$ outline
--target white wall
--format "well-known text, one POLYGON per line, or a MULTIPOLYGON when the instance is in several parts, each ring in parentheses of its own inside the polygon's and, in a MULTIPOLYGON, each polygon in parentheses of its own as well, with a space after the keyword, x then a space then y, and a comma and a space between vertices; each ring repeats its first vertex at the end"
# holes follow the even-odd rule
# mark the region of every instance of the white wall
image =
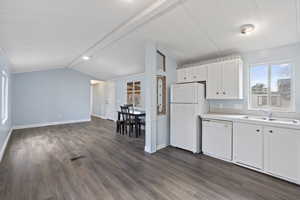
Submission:
POLYGON ((248 69, 251 64, 260 63, 288 60, 292 61, 294 63, 295 75, 295 86, 296 108, 296 113, 274 113, 275 116, 285 117, 300 118, 300 43, 276 48, 257 51, 247 53, 243 53, 242 56, 245 62, 244 67, 244 100, 238 100, 234 101, 228 100, 224 101, 218 100, 210 100, 210 112, 223 112, 234 113, 257 114, 262 114, 261 112, 249 111, 248 108, 248 91, 249 93, 248 86, 248 69))
POLYGON ((145 101, 146 121, 145 144, 145 151, 149 153, 153 153, 156 152, 157 148, 157 110, 156 112, 157 104, 157 99, 156 84, 157 86, 156 78, 157 74, 156 65, 156 58, 157 60, 156 52, 157 48, 155 44, 154 43, 150 43, 146 45, 145 54, 145 101))
MULTIPOLYGON (((11 129, 11 118, 12 114, 11 109, 11 101, 12 103, 11 94, 11 89, 12 84, 10 70, 9 63, 8 61, 2 53, 0 51, 0 73, 3 69, 8 75, 9 80, 8 85, 8 119, 3 125, 1 121, 0 124, 0 162, 3 155, 5 146, 8 140, 9 133, 11 129)), ((2 81, 0 81, 0 96, 2 93, 2 81)), ((0 105, 2 105, 2 98, 0 98, 0 105)), ((2 113, 2 106, 0 106, 0 113, 2 113)))
POLYGON ((177 63, 176 63, 175 59, 170 56, 167 50, 161 47, 158 47, 158 50, 163 53, 166 57, 166 72, 164 73, 157 73, 163 75, 167 76, 166 77, 167 87, 167 111, 166 115, 162 115, 157 117, 157 139, 156 137, 157 143, 157 148, 159 149, 169 145, 170 143, 170 86, 175 83, 176 83, 177 75, 176 71, 177 67, 177 63))
POLYGON ((146 142, 145 151, 152 153, 156 151, 169 145, 170 141, 170 106, 169 102, 170 92, 170 85, 176 82, 176 70, 177 66, 176 62, 168 52, 167 49, 158 46, 153 43, 149 43, 146 47, 145 60, 145 75, 146 91, 145 95, 146 99, 146 104, 145 108, 146 112, 146 142), (165 75, 167 83, 167 111, 166 115, 158 116, 156 111, 157 105, 157 89, 156 91, 157 83, 157 75, 165 75), (166 72, 157 72, 157 50, 160 50, 166 57, 166 72))
POLYGON ((120 108, 121 105, 127 104, 127 82, 140 81, 141 83, 141 107, 138 109, 145 110, 145 76, 142 72, 142 74, 138 74, 130 75, 102 82, 93 86, 93 90, 95 90, 93 93, 93 107, 93 115, 104 118, 108 119, 117 120, 117 112, 120 108), (114 94, 111 94, 112 90, 114 90, 114 94), (107 105, 112 103, 114 105, 107 105))
POLYGON ((34 72, 12 74, 13 83, 13 125, 17 127, 46 124, 51 123, 62 123, 72 121, 90 120, 90 77, 74 70, 70 69, 57 69, 53 70, 42 71, 34 72))
POLYGON ((116 91, 116 108, 119 109, 121 105, 127 104, 127 82, 137 81, 141 81, 141 104, 142 104, 141 108, 144 109, 145 109, 145 74, 134 74, 136 75, 132 75, 110 80, 115 82, 116 91))
POLYGON ((99 81, 101 82, 92 86, 93 94, 93 98, 92 115, 100 117, 107 119, 117 120, 117 112, 120 108, 121 105, 127 104, 127 82, 140 81, 141 83, 141 105, 140 109, 145 110, 145 75, 143 74, 128 75, 130 76, 121 77, 107 81, 99 81))

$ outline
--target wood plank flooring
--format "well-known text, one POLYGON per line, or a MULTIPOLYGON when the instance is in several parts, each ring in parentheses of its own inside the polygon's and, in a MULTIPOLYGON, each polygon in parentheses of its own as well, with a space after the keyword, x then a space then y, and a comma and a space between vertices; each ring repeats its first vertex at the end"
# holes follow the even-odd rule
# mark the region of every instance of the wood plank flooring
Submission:
POLYGON ((100 119, 93 118, 92 122, 69 125, 63 125, 14 131, 3 161, 0 165, 0 200, 145 200, 229 200, 300 200, 300 187, 296 185, 228 163, 201 155, 194 155, 185 151, 169 147, 151 155, 144 153, 144 141, 140 139, 130 138, 116 134, 113 122, 100 119))

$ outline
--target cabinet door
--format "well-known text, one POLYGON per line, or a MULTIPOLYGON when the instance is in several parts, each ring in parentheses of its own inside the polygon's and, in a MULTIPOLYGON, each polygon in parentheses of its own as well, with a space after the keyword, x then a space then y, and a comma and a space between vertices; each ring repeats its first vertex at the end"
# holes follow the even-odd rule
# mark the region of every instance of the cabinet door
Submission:
POLYGON ((234 153, 234 157, 236 162, 256 168, 261 169, 263 168, 263 127, 255 125, 243 123, 235 123, 234 126, 234 148, 235 146, 234 153))
POLYGON ((206 154, 219 158, 227 160, 232 160, 232 122, 226 122, 210 120, 203 120, 202 135, 202 145, 203 153, 206 154))
POLYGON ((193 69, 191 68, 187 68, 185 69, 186 73, 185 71, 185 77, 184 78, 185 82, 193 82, 193 77, 192 79, 193 75, 192 77, 193 73, 193 69))
POLYGON ((184 69, 178 69, 177 72, 177 83, 183 83, 185 81, 184 78, 186 75, 186 70, 184 69))
POLYGON ((171 116, 170 120, 171 124, 171 130, 170 141, 172 146, 180 148, 191 151, 195 153, 199 153, 199 144, 200 140, 199 135, 197 131, 197 128, 198 118, 195 112, 195 104, 172 104, 171 107, 171 116))
POLYGON ((192 69, 190 68, 185 68, 181 69, 178 69, 177 72, 177 82, 180 83, 192 82, 192 69))
POLYGON ((265 132, 266 138, 265 143, 266 157, 265 155, 266 163, 266 169, 269 173, 285 178, 289 179, 293 181, 300 181, 300 131, 298 130, 279 128, 266 127, 265 132))
POLYGON ((221 63, 211 63, 213 64, 209 64, 207 69, 208 73, 207 82, 207 98, 210 99, 221 99, 222 97, 221 93, 222 79, 222 67, 221 63))
POLYGON ((196 82, 194 81, 206 81, 207 79, 207 66, 205 65, 200 65, 202 66, 193 67, 192 70, 192 77, 191 75, 192 81, 196 82))
POLYGON ((222 67, 222 89, 221 93, 222 93, 224 99, 235 99, 239 98, 239 65, 238 60, 227 60, 229 61, 224 61, 222 67))

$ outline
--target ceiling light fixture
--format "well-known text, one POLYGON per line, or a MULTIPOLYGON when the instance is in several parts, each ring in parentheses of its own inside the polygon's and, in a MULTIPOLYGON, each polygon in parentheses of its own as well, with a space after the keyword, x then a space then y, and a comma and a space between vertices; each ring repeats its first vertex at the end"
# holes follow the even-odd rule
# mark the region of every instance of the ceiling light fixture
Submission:
POLYGON ((88 56, 83 56, 82 59, 88 61, 86 60, 90 60, 92 58, 88 56))
POLYGON ((240 27, 241 34, 247 35, 248 34, 254 31, 255 30, 255 26, 252 24, 246 24, 240 27))

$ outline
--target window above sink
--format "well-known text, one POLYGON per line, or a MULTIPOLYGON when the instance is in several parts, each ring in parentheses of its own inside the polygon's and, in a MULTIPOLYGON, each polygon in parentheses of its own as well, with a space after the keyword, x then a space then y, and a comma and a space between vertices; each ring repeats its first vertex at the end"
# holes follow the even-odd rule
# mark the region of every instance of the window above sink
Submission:
POLYGON ((294 71, 292 62, 280 62, 278 63, 273 63, 259 64, 251 65, 249 69, 249 110, 258 110, 265 109, 273 111, 284 112, 295 112, 294 77, 294 71))

